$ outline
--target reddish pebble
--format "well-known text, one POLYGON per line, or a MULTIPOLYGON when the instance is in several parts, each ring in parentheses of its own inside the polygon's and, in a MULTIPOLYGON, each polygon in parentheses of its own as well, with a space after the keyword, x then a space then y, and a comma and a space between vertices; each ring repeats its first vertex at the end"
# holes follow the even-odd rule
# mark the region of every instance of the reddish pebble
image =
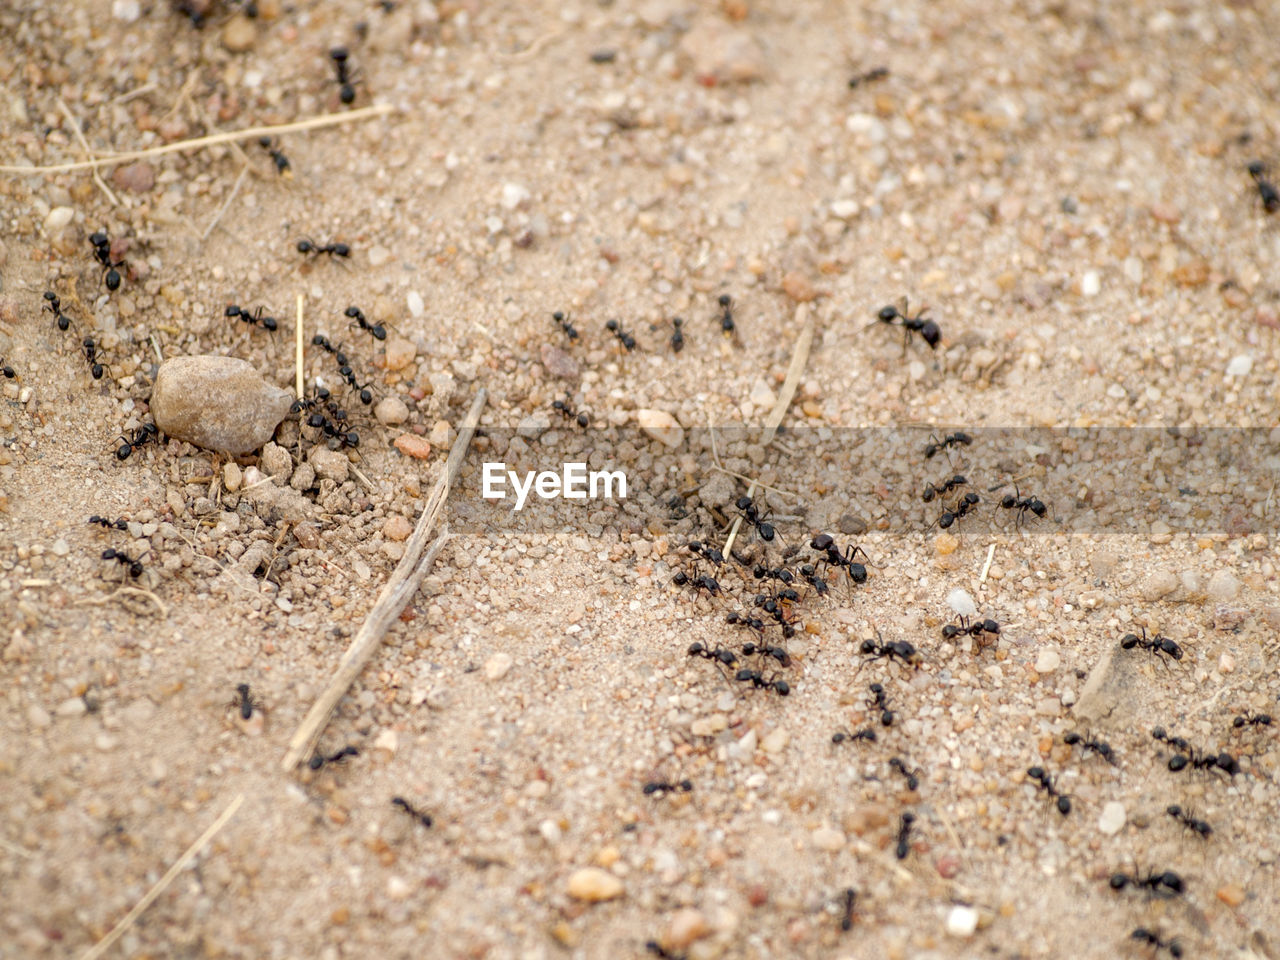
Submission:
POLYGON ((409 396, 416 402, 421 402, 427 396, 425 389, 420 386, 414 386, 409 391, 409 396))
POLYGON ((961 866, 960 860, 957 856, 948 854, 940 857, 936 863, 936 868, 940 876, 945 879, 952 879, 959 873, 961 866))
POLYGON ((431 445, 426 439, 411 433, 400 435, 394 442, 394 446, 404 454, 417 459, 428 459, 431 452, 431 445))
POLYGON ((412 532, 412 525, 405 517, 398 515, 393 515, 384 522, 383 533, 386 538, 393 541, 404 541, 412 532))
POLYGON ((755 884, 748 889, 747 894, 747 898, 750 905, 756 908, 760 907, 767 903, 769 898, 767 890, 763 884, 755 884))

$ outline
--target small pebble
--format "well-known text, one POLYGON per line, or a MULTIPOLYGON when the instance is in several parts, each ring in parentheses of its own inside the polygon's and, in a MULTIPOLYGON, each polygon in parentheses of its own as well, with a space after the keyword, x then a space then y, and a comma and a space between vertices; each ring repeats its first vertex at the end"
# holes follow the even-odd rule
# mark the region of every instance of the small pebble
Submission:
POLYGON ((379 401, 374 410, 375 417, 383 424, 392 426, 402 424, 408 419, 409 410, 404 401, 397 397, 389 396, 379 401))
POLYGON ((1224 652, 1219 656, 1218 667, 1218 672, 1224 675, 1230 674, 1234 672, 1236 665, 1235 657, 1229 652, 1224 652))
POLYGON ((830 827, 821 827, 813 831, 811 841, 814 847, 822 851, 834 852, 843 848, 847 841, 846 835, 840 830, 830 827))
POLYGON ((45 218, 44 225, 46 232, 51 234, 62 229, 70 223, 74 215, 74 210, 68 206, 58 206, 51 209, 45 218))
POLYGON ((946 602, 958 616, 969 617, 975 617, 977 613, 976 603, 970 593, 962 588, 954 588, 947 594, 946 602))
POLYGON ((531 197, 528 189, 522 185, 515 183, 509 182, 502 185, 501 206, 507 210, 515 210, 531 197))
POLYGON ((946 556, 954 553, 958 546, 959 542, 955 536, 949 533, 944 532, 939 534, 935 539, 935 550, 941 556, 946 556))
POLYGON ((314 447, 308 456, 308 461, 319 477, 332 480, 338 483, 344 482, 348 477, 350 466, 350 460, 343 452, 330 450, 326 447, 314 447))
POLYGON ((393 541, 404 541, 411 535, 413 527, 409 520, 403 516, 397 514, 387 518, 383 525, 383 536, 393 541))
POLYGON ((1216 895, 1219 900, 1231 907, 1238 907, 1243 903, 1246 897, 1246 892, 1240 884, 1236 883, 1231 883, 1221 887, 1216 891, 1216 895))
POLYGON ((60 557, 67 556, 71 550, 66 540, 62 538, 57 538, 52 545, 52 551, 55 555, 60 557))
POLYGON ((549 374, 560 379, 571 380, 578 380, 581 374, 580 366, 577 360, 564 350, 544 342, 540 349, 541 362, 549 374))
POLYGON ((1253 358, 1249 355, 1237 355, 1231 359, 1226 369, 1226 375, 1230 377, 1242 377, 1250 375, 1253 365, 1253 358))
POLYGON ((1225 602, 1233 600, 1238 595, 1242 585, 1239 579, 1228 570, 1218 570, 1212 574, 1206 588, 1206 592, 1211 600, 1218 602, 1225 602))
POLYGON ((1044 716, 1057 716, 1061 711, 1061 700, 1057 697, 1048 697, 1037 701, 1036 708, 1037 714, 1044 716))
POLYGON ((393 371, 403 370, 413 362, 416 356, 416 346, 410 341, 400 336, 392 336, 386 343, 384 363, 387 369, 393 371))
POLYGON ((385 247, 377 243, 369 249, 368 254, 369 264, 374 267, 378 267, 384 265, 390 257, 390 251, 385 247))
POLYGON ((816 298, 817 293, 808 277, 798 271, 790 271, 782 277, 782 287, 785 293, 793 300, 797 302, 810 302, 816 298))
POLYGON ((263 446, 289 411, 293 399, 289 393, 266 382, 253 366, 246 361, 231 357, 202 355, 170 358, 160 366, 150 399, 151 410, 157 427, 167 435, 207 449, 234 455, 249 453, 263 446))
POLYGON ((670 950, 682 950, 697 940, 707 936, 712 932, 705 916, 699 910, 685 907, 674 914, 668 924, 662 939, 663 946, 670 950))
POLYGON ((402 453, 413 458, 426 460, 430 457, 432 447, 429 441, 415 434, 407 433, 396 438, 393 445, 402 453))
POLYGON ((146 193, 151 191, 156 183, 156 173, 153 165, 143 162, 137 162, 130 164, 119 166, 114 170, 111 177, 112 183, 121 189, 135 193, 146 193))
POLYGON ((1125 825, 1127 816, 1125 806, 1119 801, 1110 801, 1104 805, 1098 821, 1098 828, 1105 835, 1112 836, 1119 832, 1125 825))
POLYGON ((618 898, 624 894, 624 885, 620 879, 607 871, 596 867, 578 869, 568 878, 567 893, 571 898, 591 903, 600 902, 618 898))
POLYGON ((223 472, 223 485, 228 492, 235 492, 239 490, 242 484, 243 478, 243 474, 239 466, 234 461, 230 461, 224 465, 223 472))
POLYGON ((1081 282, 1081 293, 1083 296, 1090 297, 1096 296, 1100 291, 1100 276, 1097 270, 1089 270, 1083 276, 1081 282))
POLYGON ((422 316, 424 312, 425 306, 423 299, 420 293, 415 290, 411 290, 407 295, 406 303, 411 316, 416 318, 422 316))
POLYGON ((513 665, 513 658, 507 653, 497 653, 488 658, 484 665, 484 672, 487 678, 494 681, 503 679, 513 665))
POLYGON ((775 754, 780 752, 785 749, 788 744, 790 739, 790 735, 788 731, 782 728, 776 728, 764 737, 761 743, 761 748, 767 753, 775 754))
POLYGON ((733 27, 713 18, 702 18, 680 41, 680 51, 688 60, 693 74, 702 82, 708 84, 755 81, 762 76, 767 62, 763 49, 753 33, 744 28, 733 27))
POLYGON ((293 471, 293 463, 291 455, 288 450, 272 442, 264 444, 259 460, 260 468, 269 476, 280 479, 287 479, 293 471))
POLYGON ((319 530, 313 523, 307 522, 297 524, 294 528, 293 532, 300 546, 306 549, 314 549, 319 546, 319 530))
POLYGON ((225 48, 232 52, 244 52, 253 47, 257 36, 257 30, 252 20, 243 14, 236 14, 225 24, 222 35, 222 42, 225 48))
POLYGON ((946 931, 953 936, 967 938, 974 934, 978 925, 978 911, 974 908, 966 906, 957 905, 952 907, 947 917, 946 924, 946 931))
POLYGON ((673 415, 662 410, 650 409, 641 409, 636 412, 637 423, 647 435, 673 449, 681 445, 684 438, 684 430, 673 415))
POLYGON ((1036 673, 1045 674, 1055 671, 1060 666, 1061 660, 1059 653, 1055 650, 1051 648, 1045 648, 1040 651, 1035 664, 1036 673))
POLYGON ((1139 587, 1139 592, 1143 599, 1149 602, 1154 602, 1172 593, 1177 589, 1178 580, 1172 571, 1163 570, 1154 572, 1143 579, 1139 587))

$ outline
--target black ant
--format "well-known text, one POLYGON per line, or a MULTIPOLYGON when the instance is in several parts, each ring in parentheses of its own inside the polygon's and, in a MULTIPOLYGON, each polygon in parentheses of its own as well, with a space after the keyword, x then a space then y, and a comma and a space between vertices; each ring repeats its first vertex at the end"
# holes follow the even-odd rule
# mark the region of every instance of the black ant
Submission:
POLYGON ((843 904, 840 925, 842 931, 849 931, 853 925, 855 905, 857 896, 856 891, 852 888, 846 888, 842 895, 843 904))
POLYGON ((928 311, 927 307, 921 308, 919 313, 914 317, 909 315, 906 298, 903 298, 901 307, 887 304, 877 312, 877 321, 891 325, 898 323, 904 330, 903 348, 905 353, 913 333, 918 334, 931 349, 935 349, 942 336, 940 328, 936 322, 924 319, 924 314, 928 311))
POLYGON ((1168 735, 1163 727, 1156 726, 1151 733, 1154 739, 1167 743, 1179 752, 1168 759, 1167 768, 1172 772, 1178 772, 1187 768, 1208 770, 1221 769, 1233 778, 1239 771, 1239 764, 1229 753, 1221 752, 1216 754, 1194 748, 1183 738, 1168 735))
POLYGON ((1273 721, 1272 716, 1265 714, 1254 714, 1247 712, 1234 718, 1233 723, 1233 728, 1240 729, 1246 726, 1270 726, 1273 721))
POLYGON ((881 724, 887 727, 893 724, 896 715, 888 708, 887 696, 881 683, 871 683, 868 690, 874 695, 873 709, 881 711, 881 724))
POLYGON ((1056 798, 1056 806, 1059 812, 1064 816, 1068 815, 1071 811, 1070 796, 1058 793, 1055 784, 1055 779, 1039 766, 1034 766, 1027 769, 1027 774, 1031 779, 1036 781, 1038 789, 1044 790, 1049 797, 1056 798))
POLYGON ((947 529, 957 521, 964 518, 981 501, 977 493, 969 492, 964 495, 956 504, 953 509, 943 511, 936 523, 942 529, 947 529))
POLYGON ((1130 875, 1118 872, 1112 875, 1109 881, 1111 889, 1119 891, 1129 886, 1144 888, 1153 895, 1168 897, 1180 895, 1185 891, 1185 885, 1180 876, 1171 871, 1156 872, 1148 871, 1144 877, 1137 873, 1130 875))
POLYGON ((1133 929, 1129 937, 1150 946, 1155 950, 1167 949, 1172 957, 1180 959, 1183 955, 1183 949, 1180 941, 1176 939, 1169 941, 1163 939, 1153 931, 1142 927, 1133 929))
POLYGON ((119 289, 122 279, 117 267, 125 265, 126 260, 112 260, 110 250, 112 244, 105 230, 91 234, 89 241, 94 248, 94 256, 103 269, 102 279, 109 290, 113 292, 119 289))
POLYGON ((109 548, 100 555, 103 560, 113 560, 120 563, 131 578, 136 579, 143 573, 144 568, 141 558, 133 558, 123 551, 109 548))
POLYGON ((317 770, 326 764, 333 764, 345 762, 348 757, 359 756, 359 750, 354 746, 348 745, 328 757, 318 754, 315 755, 309 760, 308 765, 310 769, 317 770))
POLYGON ((942 627, 942 637, 949 639, 964 635, 979 637, 984 633, 995 635, 1000 634, 1000 624, 992 619, 984 619, 976 620, 971 624, 966 616, 958 616, 958 624, 947 624, 942 627))
POLYGON ((229 305, 225 311, 225 316, 231 318, 238 317, 243 321, 251 325, 261 325, 266 331, 275 332, 278 328, 277 319, 270 316, 263 316, 263 307, 259 306, 256 311, 252 314, 236 305, 229 305))
POLYGON ((1017 510, 1016 521, 1021 522, 1029 512, 1039 519, 1046 515, 1047 507, 1042 501, 1035 497, 1021 497, 1020 492, 1014 494, 1005 494, 998 503, 999 508, 1017 510))
POLYGON ((556 311, 552 313, 552 318, 561 328, 570 341, 579 339, 579 333, 569 320, 566 314, 562 311, 556 311))
POLYGON ((149 443, 158 443, 159 430, 154 423, 147 423, 134 430, 130 436, 121 435, 117 439, 123 441, 116 451, 117 460, 125 461, 134 450, 149 443))
POLYGON ((863 84, 878 81, 888 76, 890 71, 888 67, 880 66, 867 71, 854 77, 849 80, 848 85, 850 89, 854 89, 863 84))
POLYGON ((1260 161, 1255 161, 1248 164, 1247 171, 1256 184, 1264 209, 1268 214, 1280 210, 1280 191, 1264 177, 1265 167, 1260 161))
POLYGON ((374 339, 381 341, 386 340, 386 331, 383 325, 370 325, 365 316, 359 308, 355 306, 350 306, 345 310, 345 315, 353 320, 353 324, 358 325, 360 329, 369 332, 374 339))
POLYGON ((817 576, 815 567, 811 564, 805 564, 800 567, 800 574, 810 585, 819 596, 826 595, 829 591, 829 587, 826 581, 822 578, 817 576))
POLYGON ((551 406, 567 419, 575 421, 579 427, 586 428, 589 424, 589 416, 584 412, 579 412, 574 409, 570 396, 567 392, 564 400, 555 400, 551 406))
POLYGON ((646 782, 642 788, 643 794, 647 796, 657 795, 664 796, 669 793, 690 792, 694 789, 694 783, 687 778, 678 782, 662 781, 654 781, 646 782))
POLYGON ((717 566, 721 565, 724 561, 724 557, 721 551, 695 540, 690 542, 686 545, 691 552, 706 559, 710 562, 717 566))
POLYGON ((72 320, 61 311, 60 298, 52 291, 46 291, 43 295, 46 302, 41 310, 47 310, 53 314, 57 325, 60 331, 66 332, 72 324, 72 320))
MULTIPOLYGON (((329 438, 331 449, 357 448, 360 442, 358 433, 354 431, 345 431, 338 425, 320 413, 316 412, 310 414, 305 422, 308 427, 321 430, 324 435, 329 438)), ((337 419, 341 420, 345 419, 345 415, 337 419)))
POLYGON ((1177 643, 1159 634, 1148 640, 1145 627, 1141 627, 1142 637, 1130 633, 1121 638, 1121 648, 1127 650, 1136 648, 1148 650, 1154 655, 1158 656, 1162 655, 1170 657, 1175 660, 1181 660, 1183 656, 1183 651, 1177 643))
POLYGON ((606 327, 614 336, 625 350, 629 352, 635 349, 636 342, 633 336, 622 329, 619 323, 616 319, 611 319, 606 323, 606 327))
POLYGON ((292 177, 291 165, 286 155, 279 148, 278 141, 265 135, 258 138, 259 145, 266 150, 272 159, 277 170, 278 175, 288 178, 292 177))
POLYGON ((687 649, 687 655, 700 657, 718 662, 731 667, 737 663, 737 657, 731 650, 718 646, 711 648, 706 647, 700 642, 696 642, 687 649))
POLYGON ((741 511, 745 520, 754 526, 760 539, 770 543, 775 537, 775 528, 764 520, 768 513, 762 514, 749 496, 742 496, 736 502, 736 507, 741 511))
POLYGON ((761 671, 744 668, 737 671, 734 677, 735 681, 750 683, 754 689, 772 689, 780 696, 788 696, 790 692, 790 685, 784 680, 772 678, 765 680, 761 671))
POLYGON ((895 855, 897 859, 902 860, 906 859, 910 852, 910 833, 915 820, 915 815, 910 811, 906 811, 901 816, 900 824, 896 839, 895 855))
POLYGON ((937 497, 942 496, 963 485, 969 483, 963 475, 956 474, 938 487, 931 483, 927 484, 922 493, 921 499, 925 502, 930 502, 937 497))
POLYGON ((749 642, 743 646, 743 656, 749 656, 760 655, 772 658, 782 667, 789 667, 791 663, 791 658, 787 650, 783 647, 765 643, 758 644, 749 642))
POLYGON ((93 379, 100 380, 103 376, 105 370, 109 370, 108 366, 100 361, 99 347, 93 338, 85 338, 82 343, 83 351, 90 368, 93 379))
POLYGON ((301 253, 313 256, 318 256, 322 254, 327 254, 333 257, 341 257, 346 258, 350 256, 350 248, 346 243, 334 242, 319 244, 309 238, 305 237, 297 242, 296 249, 301 253))
POLYGON ((317 384, 311 396, 297 398, 290 407, 291 413, 298 413, 304 411, 310 411, 323 404, 331 398, 331 392, 325 387, 317 384))
POLYGON ((336 80, 340 85, 339 98, 343 104, 351 104, 355 98, 354 84, 357 82, 354 69, 348 67, 349 51, 344 47, 335 47, 330 50, 329 55, 335 66, 336 80))
POLYGON ((682 332, 683 320, 680 316, 672 318, 673 333, 670 339, 670 344, 674 352, 678 353, 682 351, 684 344, 684 336, 682 332))
POLYGON ((1196 817, 1175 803, 1166 807, 1166 813, 1182 824, 1185 828, 1194 832, 1203 839, 1208 839, 1212 832, 1212 827, 1205 821, 1196 817))
POLYGON ((105 529, 114 529, 124 531, 128 530, 128 522, 123 518, 119 518, 113 522, 109 518, 97 515, 93 515, 88 518, 87 523, 101 526, 105 529))
POLYGON ((871 564, 870 558, 864 549, 856 545, 848 545, 842 554, 830 534, 819 534, 810 541, 810 548, 826 552, 825 562, 834 567, 845 568, 851 580, 860 584, 866 582, 867 576, 866 565, 854 561, 859 553, 871 564))
POLYGON ((1109 763, 1114 765, 1115 761, 1113 748, 1106 742, 1098 740, 1088 733, 1083 735, 1075 731, 1071 731, 1063 735, 1063 742, 1068 745, 1079 745, 1087 752, 1095 752, 1109 763))
POLYGON ((704 574, 691 577, 683 571, 678 571, 674 576, 672 582, 678 586, 691 585, 695 592, 699 590, 706 590, 710 596, 720 596, 721 588, 717 580, 704 574))
POLYGON ((403 797, 396 796, 391 799, 391 804, 401 809, 424 827, 430 827, 434 824, 431 816, 418 810, 403 797))
POLYGON ((925 446, 924 453, 927 460, 936 454, 948 448, 963 445, 968 445, 972 443, 972 437, 963 432, 953 432, 940 440, 931 434, 929 444, 925 446))
POLYGON ((315 334, 312 339, 312 344, 320 347, 330 354, 335 356, 336 362, 341 366, 347 365, 347 358, 340 348, 334 346, 328 338, 320 334, 315 334))
POLYGON ((913 645, 905 641, 892 641, 888 643, 866 639, 861 644, 860 653, 870 658, 864 663, 880 659, 898 659, 905 665, 917 666, 921 658, 913 645))
POLYGON ((261 703, 250 695, 250 685, 246 683, 241 683, 236 686, 237 696, 232 700, 232 705, 238 708, 241 719, 246 721, 252 718, 254 708, 261 709, 261 703))
POLYGON ((0 357, 0 375, 1 375, 8 379, 12 379, 16 378, 17 374, 14 368, 6 363, 5 362, 3 357, 0 357))
POLYGON ((735 331, 735 323, 732 312, 733 306, 733 300, 731 296, 727 294, 723 294, 718 297, 718 304, 721 311, 720 319, 722 332, 727 336, 732 335, 735 331))
POLYGON ((908 768, 905 762, 900 757, 892 757, 889 761, 889 766, 905 778, 907 789, 911 791, 917 790, 919 786, 919 775, 920 771, 917 769, 913 770, 908 768))
POLYGON ((353 391, 357 392, 360 399, 364 404, 368 405, 372 403, 373 399, 373 394, 371 389, 368 384, 360 384, 349 364, 345 364, 339 367, 339 374, 353 391))
POLYGON ((735 611, 730 613, 726 617, 726 623, 732 625, 742 625, 759 633, 763 633, 765 626, 764 621, 759 618, 735 611))
POLYGON ((831 743, 836 744, 861 740, 871 742, 876 742, 877 736, 875 729, 871 727, 868 727, 853 733, 843 730, 838 731, 831 736, 831 743))

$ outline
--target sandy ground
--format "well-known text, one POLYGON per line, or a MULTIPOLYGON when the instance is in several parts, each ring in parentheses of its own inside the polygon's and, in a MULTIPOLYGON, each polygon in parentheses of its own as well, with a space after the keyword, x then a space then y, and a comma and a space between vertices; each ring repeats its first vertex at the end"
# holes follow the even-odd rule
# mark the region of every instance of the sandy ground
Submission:
MULTIPOLYGON (((0 724, 0 957, 78 956, 108 931, 238 794, 240 811, 110 951, 137 957, 642 957, 653 939, 673 957, 1149 957, 1130 932, 1144 927, 1190 956, 1280 958, 1278 727, 1231 720, 1278 711, 1275 465, 1280 236, 1244 166, 1279 163, 1275 12, 1265 4, 691 3, 262 3, 253 22, 219 4, 200 31, 165 3, 12 4, 0 11, 0 164, 41 166, 83 159, 70 114, 99 154, 386 103, 388 116, 280 138, 289 179, 254 140, 89 172, 0 175, 0 354, 16 375, 0 382, 0 724), (116 436, 144 425, 158 357, 215 352, 249 359, 273 384, 293 386, 293 303, 306 296, 306 330, 343 344, 360 383, 406 407, 375 420, 354 394, 339 392, 362 442, 337 458, 290 417, 267 454, 228 460, 173 439, 115 458, 116 436), (284 747, 390 574, 455 425, 480 386, 490 398, 457 498, 457 537, 323 734, 322 754, 357 748, 344 762, 282 774, 284 747), (828 570, 830 594, 798 589, 786 666, 756 667, 790 696, 732 681, 749 630, 724 623, 759 591, 747 566, 691 562, 690 538, 722 546, 747 481, 764 483, 780 540, 769 546, 744 528, 737 547, 770 565, 823 530, 874 558, 865 585, 828 570), (1139 478, 1124 521, 1097 519, 1087 456, 1062 441, 1067 428, 1241 429, 1236 457, 1139 478), (571 455, 630 472, 628 501, 510 514, 474 498, 482 459, 555 467, 571 455), (778 444, 706 430, 764 422, 801 333, 800 303, 816 325, 812 349, 778 444), (919 489, 965 471, 985 502, 946 532, 919 489), (1241 771, 1170 771, 1154 725, 1237 760, 1241 771), (873 323, 877 309, 906 294, 941 325, 938 349, 873 323), (957 587, 1003 627, 996 644, 942 637, 957 587), (1012 479, 1051 508, 1026 529, 1001 518, 987 487, 1012 479), (1183 896, 1111 890, 1109 876, 1134 869, 1178 872, 1183 896), (106 229, 127 264, 119 291, 105 288, 87 236, 106 229), (831 740, 876 722, 866 698, 879 681, 897 717, 872 743, 831 740), (982 446, 991 427, 1052 429, 1052 449, 982 446), (686 430, 673 448, 635 429, 640 409, 670 413, 686 430), (359 73, 352 107, 342 104, 327 50, 344 42, 359 73), (1117 644, 1142 626, 1179 644, 1180 662, 1117 644), (958 427, 976 431, 973 447, 925 460, 925 438, 958 427), (912 643, 920 663, 863 662, 863 641, 912 643), (223 316, 232 302, 279 316, 276 335, 223 316), (1039 764, 1073 803, 1064 817, 1026 776, 1039 764), (1086 727, 1113 747, 1114 765, 1061 739, 1086 727), (300 237, 350 245, 349 263, 296 252, 300 237), (384 343, 345 325, 350 303, 392 330, 384 343), (737 651, 730 671, 685 653, 693 642, 737 651), (1205 841, 1164 814, 1173 802, 1213 825, 1205 841), (145 561, 126 592, 108 547, 145 561), (672 583, 680 571, 718 577, 716 597, 672 583), (245 724, 229 704, 241 682, 262 705, 245 724), (591 423, 580 431, 551 407, 565 393, 591 423), (79 343, 88 336, 110 368, 94 381, 79 343), (64 333, 41 307, 49 289, 75 326, 64 333), (604 325, 613 317, 639 342, 624 356, 604 325), (717 297, 734 297, 735 335, 722 335, 717 297), (403 435, 432 441, 425 461, 393 446, 403 435), (692 791, 645 795, 645 782, 687 780, 692 791), (396 795, 432 817, 429 829, 389 802, 396 795), (901 860, 894 856, 904 811, 916 817, 901 860), (126 531, 86 525, 89 514, 128 520, 126 531), (857 891, 850 931, 840 929, 848 888, 857 891), (675 315, 685 318, 683 351, 669 345, 675 315), (888 761, 919 771, 914 791, 888 761), (549 318, 568 310, 575 342, 549 318)), ((329 355, 308 346, 305 373, 341 388, 329 355)))

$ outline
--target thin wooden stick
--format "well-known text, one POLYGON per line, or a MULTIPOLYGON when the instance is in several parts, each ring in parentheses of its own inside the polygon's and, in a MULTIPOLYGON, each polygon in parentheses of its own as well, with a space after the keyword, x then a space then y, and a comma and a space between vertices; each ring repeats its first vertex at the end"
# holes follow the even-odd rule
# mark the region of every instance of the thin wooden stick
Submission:
POLYGON ((57 104, 72 128, 83 149, 90 158, 89 162, 92 170, 95 183, 111 202, 113 206, 120 206, 120 201, 108 187, 102 179, 98 171, 98 162, 93 151, 84 136, 79 123, 70 109, 60 97, 57 104))
POLYGON ((354 110, 327 114, 305 120, 278 125, 249 128, 241 131, 231 131, 172 143, 146 149, 97 156, 94 160, 42 166, 0 166, 0 172, 27 175, 44 175, 118 164, 133 160, 198 149, 223 143, 313 129, 359 121, 392 112, 395 107, 384 103, 354 110))
POLYGON ((249 169, 249 163, 244 163, 235 181, 232 189, 225 200, 203 232, 201 239, 206 240, 215 228, 237 195, 244 178, 249 169))
POLYGON ((237 794, 225 810, 210 826, 181 856, 164 875, 119 923, 100 941, 82 955, 81 960, 96 960, 134 923, 139 915, 149 906, 238 810, 244 799, 243 794, 237 794))
POLYGON ((994 541, 989 547, 985 562, 982 568, 980 576, 980 584, 985 584, 993 559, 995 547, 994 541))
POLYGON ((304 342, 304 298, 302 293, 297 293, 296 299, 297 314, 295 328, 295 343, 296 399, 301 400, 304 395, 304 383, 303 364, 304 342))
POLYGON ((449 537, 447 525, 424 555, 423 550, 447 499, 450 486, 455 479, 479 421, 487 393, 480 389, 462 425, 441 475, 428 497, 413 534, 407 542, 404 555, 382 590, 357 634, 340 660, 335 675, 310 710, 292 737, 281 765, 284 771, 290 771, 312 750, 337 704, 346 693, 381 644, 384 634, 416 592, 449 537))

